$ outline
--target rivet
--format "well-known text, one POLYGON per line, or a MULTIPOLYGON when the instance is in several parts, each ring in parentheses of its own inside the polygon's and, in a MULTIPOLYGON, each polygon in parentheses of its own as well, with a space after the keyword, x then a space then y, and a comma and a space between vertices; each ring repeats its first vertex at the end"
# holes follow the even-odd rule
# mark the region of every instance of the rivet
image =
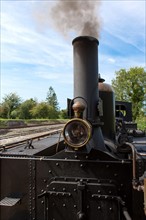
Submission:
POLYGON ((113 210, 111 206, 109 209, 111 212, 113 210))
POLYGON ((49 169, 49 173, 52 173, 51 169, 50 171, 49 169))
POLYGON ((101 210, 101 207, 99 205, 97 209, 100 210, 101 210))
POLYGON ((66 204, 63 204, 63 207, 66 207, 66 204))
POLYGON ((59 166, 59 163, 56 163, 56 166, 59 166))
POLYGON ((65 187, 64 189, 63 187, 63 191, 66 191, 65 187))
POLYGON ((78 205, 74 205, 74 208, 78 207, 76 206, 78 205))
POLYGON ((41 201, 41 204, 44 204, 44 201, 41 201))

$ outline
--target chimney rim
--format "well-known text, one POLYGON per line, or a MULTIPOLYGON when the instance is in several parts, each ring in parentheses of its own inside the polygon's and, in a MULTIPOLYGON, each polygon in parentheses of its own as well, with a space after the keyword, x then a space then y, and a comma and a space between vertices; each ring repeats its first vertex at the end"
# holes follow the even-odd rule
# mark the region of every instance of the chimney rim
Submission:
POLYGON ((79 36, 75 38, 74 38, 72 42, 72 46, 76 41, 81 41, 79 40, 83 41, 96 42, 98 46, 99 44, 99 42, 97 38, 90 36, 79 36))

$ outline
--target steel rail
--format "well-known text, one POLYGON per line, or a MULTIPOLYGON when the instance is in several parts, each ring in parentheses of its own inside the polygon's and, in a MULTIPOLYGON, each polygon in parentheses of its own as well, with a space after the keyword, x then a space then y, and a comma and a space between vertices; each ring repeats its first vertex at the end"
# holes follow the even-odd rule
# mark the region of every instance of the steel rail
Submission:
POLYGON ((17 137, 20 139, 17 141, 18 140, 14 141, 16 140, 9 141, 9 143, 4 142, 4 139, 2 143, 2 141, 0 141, 0 150, 4 150, 9 149, 15 147, 17 146, 15 145, 19 145, 25 143, 26 141, 38 139, 47 137, 48 136, 59 133, 63 132, 62 131, 62 129, 54 129, 56 130, 52 130, 48 132, 43 132, 38 135, 39 134, 35 135, 33 134, 20 137, 17 137))
POLYGON ((10 133, 6 134, 0 134, 0 143, 1 141, 1 140, 5 139, 9 139, 14 137, 23 136, 33 133, 38 133, 47 131, 55 128, 59 128, 63 127, 64 124, 53 124, 55 125, 41 126, 40 127, 38 126, 33 128, 31 127, 32 128, 27 127, 23 128, 19 128, 19 130, 12 129, 12 131, 10 133))

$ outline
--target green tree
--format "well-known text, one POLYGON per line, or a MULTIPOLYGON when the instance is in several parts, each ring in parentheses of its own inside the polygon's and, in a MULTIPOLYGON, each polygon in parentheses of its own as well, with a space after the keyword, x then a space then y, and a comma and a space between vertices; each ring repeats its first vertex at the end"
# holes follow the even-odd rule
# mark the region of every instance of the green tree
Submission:
POLYGON ((59 118, 63 119, 67 119, 68 117, 67 113, 67 109, 62 109, 59 114, 59 118))
POLYGON ((35 106, 31 109, 33 110, 30 110, 31 114, 33 118, 44 119, 48 118, 49 114, 49 107, 47 103, 43 102, 39 103, 35 106))
POLYGON ((5 98, 4 96, 3 101, 1 105, 1 117, 6 118, 13 118, 14 115, 16 116, 14 117, 17 117, 16 109, 20 106, 21 102, 21 98, 15 93, 11 93, 7 95, 5 95, 5 98), (13 115, 14 111, 15 109, 15 114, 14 113, 13 115))
POLYGON ((0 118, 6 118, 6 115, 4 105, 3 107, 2 103, 0 103, 0 118))
POLYGON ((49 117, 50 119, 54 119, 59 118, 59 108, 58 104, 59 105, 58 103, 57 96, 53 88, 50 86, 49 89, 48 93, 47 91, 47 95, 46 99, 47 103, 49 106, 49 117))
POLYGON ((22 119, 31 119, 32 117, 31 111, 33 107, 35 107, 37 104, 36 100, 35 100, 31 98, 32 99, 29 99, 25 101, 20 105, 19 110, 19 118, 22 119))
POLYGON ((39 103, 30 110, 31 114, 33 118, 42 119, 54 119, 58 118, 58 113, 59 115, 58 111, 54 110, 54 108, 46 103, 47 102, 42 102, 40 103, 39 103))
POLYGON ((48 90, 46 100, 48 104, 48 105, 53 107, 57 112, 59 108, 58 105, 58 103, 57 96, 53 88, 50 86, 49 88, 49 92, 48 90))
POLYGON ((48 118, 51 119, 55 119, 59 118, 59 111, 54 109, 54 107, 53 107, 49 105, 49 107, 48 105, 49 111, 48 118))
POLYGON ((116 72, 116 78, 112 80, 112 85, 114 89, 115 93, 116 100, 123 101, 127 101, 132 102, 133 118, 134 120, 139 116, 141 115, 143 107, 144 102, 144 98, 146 91, 146 73, 143 67, 133 67, 128 70, 124 69, 122 69, 116 72))

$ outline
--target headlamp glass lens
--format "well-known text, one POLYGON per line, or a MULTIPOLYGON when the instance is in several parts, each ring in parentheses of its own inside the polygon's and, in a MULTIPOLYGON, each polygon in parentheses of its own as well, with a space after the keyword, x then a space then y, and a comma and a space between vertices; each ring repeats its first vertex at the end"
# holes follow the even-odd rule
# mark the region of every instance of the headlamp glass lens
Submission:
POLYGON ((66 126, 64 130, 64 136, 67 143, 71 146, 76 147, 80 147, 86 144, 88 141, 90 137, 90 126, 83 121, 79 120, 72 120, 74 121, 70 121, 66 126))

